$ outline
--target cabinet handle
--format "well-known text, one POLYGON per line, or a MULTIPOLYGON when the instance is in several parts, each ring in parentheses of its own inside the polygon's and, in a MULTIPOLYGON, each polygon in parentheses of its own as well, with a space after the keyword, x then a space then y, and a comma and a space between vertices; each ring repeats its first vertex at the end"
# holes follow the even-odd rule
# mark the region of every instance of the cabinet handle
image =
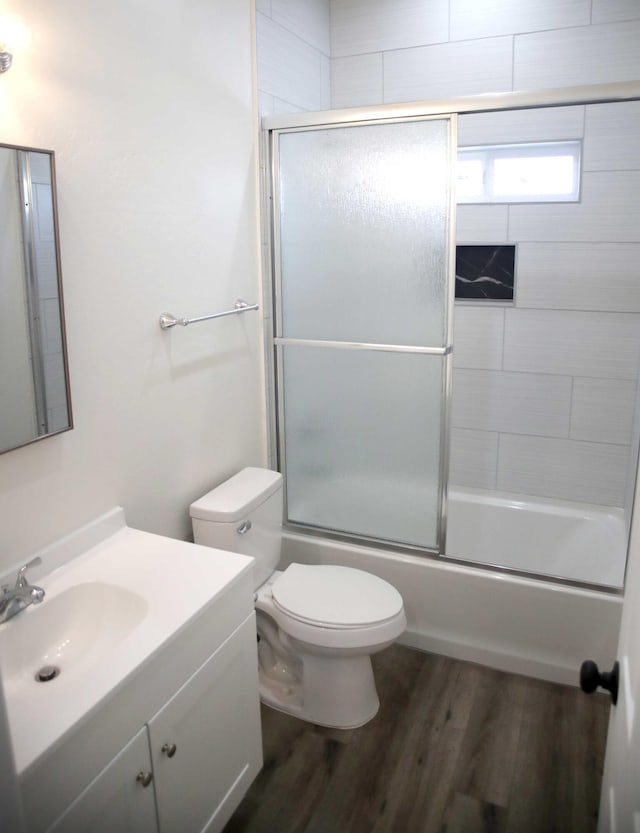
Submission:
POLYGON ((168 744, 170 743, 165 743, 162 747, 162 751, 168 758, 172 758, 176 754, 177 748, 175 743, 168 744))
POLYGON ((146 788, 150 785, 153 779, 153 775, 151 771, 144 772, 146 771, 140 771, 136 777, 136 781, 146 788))

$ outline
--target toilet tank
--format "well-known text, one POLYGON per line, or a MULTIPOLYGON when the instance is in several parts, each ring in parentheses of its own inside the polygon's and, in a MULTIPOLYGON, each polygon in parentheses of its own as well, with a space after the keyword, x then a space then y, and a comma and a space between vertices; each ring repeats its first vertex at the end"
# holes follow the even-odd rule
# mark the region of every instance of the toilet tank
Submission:
POLYGON ((256 559, 254 566, 254 589, 258 588, 275 570, 279 560, 281 547, 283 506, 281 474, 267 469, 248 467, 233 476, 190 505, 190 511, 195 543, 252 556, 256 559))

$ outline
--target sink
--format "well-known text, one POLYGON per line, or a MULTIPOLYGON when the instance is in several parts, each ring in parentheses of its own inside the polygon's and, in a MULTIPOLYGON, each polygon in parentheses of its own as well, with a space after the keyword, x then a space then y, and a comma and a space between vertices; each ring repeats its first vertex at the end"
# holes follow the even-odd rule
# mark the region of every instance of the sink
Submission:
MULTIPOLYGON (((9 691, 15 686, 43 686, 35 677, 37 671, 44 666, 56 666, 60 671, 59 679, 68 674, 80 674, 109 657, 112 652, 144 620, 148 607, 147 602, 136 593, 126 588, 100 581, 89 581, 70 586, 51 598, 46 596, 41 604, 31 606, 15 616, 9 626, 0 630, 0 651, 4 684, 9 691)), ((52 679, 48 686, 56 685, 52 679)))
MULTIPOLYGON (((214 553, 212 549, 127 527, 123 510, 119 506, 39 552, 43 567, 29 579, 46 591, 42 603, 30 606, 0 625, 0 666, 16 770, 21 780, 31 778, 46 761, 86 727, 89 747, 96 742, 91 732, 101 733, 100 725, 89 718, 99 710, 112 709, 119 713, 114 725, 129 736, 119 738, 120 749, 139 728, 139 711, 148 709, 149 700, 175 691, 179 683, 177 676, 182 656, 167 662, 159 660, 206 609, 222 617, 228 615, 224 602, 218 612, 215 600, 226 595, 230 585, 250 575, 252 559, 233 553, 214 553), (58 666, 59 674, 44 682, 36 681, 36 673, 47 666, 58 666), (151 679, 148 669, 156 669, 151 679)), ((199 630, 203 659, 209 656, 209 632, 199 630)))

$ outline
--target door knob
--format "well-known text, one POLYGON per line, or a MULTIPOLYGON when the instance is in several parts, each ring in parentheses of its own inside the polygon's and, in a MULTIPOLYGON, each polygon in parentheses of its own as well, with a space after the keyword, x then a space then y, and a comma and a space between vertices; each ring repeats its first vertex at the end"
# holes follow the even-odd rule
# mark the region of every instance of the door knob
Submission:
POLYGON ((171 758, 176 754, 177 748, 176 743, 165 743, 162 747, 161 751, 168 757, 171 758))
POLYGON ((580 686, 583 691, 587 693, 593 693, 599 686, 609 691, 613 704, 617 703, 619 676, 619 663, 615 661, 612 671, 608 672, 600 672, 596 663, 590 660, 587 660, 582 663, 580 671, 580 686))

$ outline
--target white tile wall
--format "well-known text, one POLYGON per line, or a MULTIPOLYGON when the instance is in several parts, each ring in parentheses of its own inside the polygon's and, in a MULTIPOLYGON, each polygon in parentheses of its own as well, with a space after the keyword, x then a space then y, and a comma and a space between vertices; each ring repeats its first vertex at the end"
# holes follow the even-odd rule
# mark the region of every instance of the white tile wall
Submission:
POLYGON ((466 428, 486 431, 507 432, 557 437, 567 437, 569 433, 572 385, 570 376, 476 370, 456 369, 453 378, 452 425, 457 428, 466 428))
POLYGON ((624 498, 628 452, 625 446, 599 444, 571 440, 534 437, 509 434, 500 435, 497 489, 502 490, 604 505, 622 506, 624 498))
POLYGON ((331 59, 331 78, 332 88, 336 91, 332 96, 332 107, 335 108, 383 104, 383 54, 379 52, 370 54, 352 56, 331 59))
POLYGON ((640 77, 640 20, 621 23, 613 23, 529 34, 516 36, 514 51, 514 90, 542 89, 552 87, 581 85, 635 80, 640 77))
POLYGON ((451 0, 451 40, 461 40, 560 28, 586 25, 590 23, 591 9, 591 0, 481 0, 451 0))
POLYGON ((582 194, 580 203, 568 203, 512 205, 509 210, 509 239, 516 241, 609 241, 640 242, 640 170, 629 171, 585 172, 582 178, 582 194))
MULTIPOLYGON (((454 348, 455 383, 450 482, 483 488, 497 488, 599 503, 621 504, 625 489, 626 449, 640 357, 640 218, 635 196, 640 193, 640 164, 637 151, 640 122, 640 105, 634 103, 460 116, 459 143, 463 145, 584 138, 584 185, 581 203, 572 205, 459 206, 456 239, 468 243, 517 242, 516 308, 456 304, 454 348)), ((518 89, 528 89, 640 78, 640 3, 636 0, 420 0, 331 0, 332 107, 347 107, 518 89)), ((304 34, 306 21, 327 20, 319 0, 297 6, 295 0, 258 0, 258 8, 315 49, 323 48, 316 34, 304 34)), ((310 108, 303 91, 266 89, 272 113, 288 107, 310 108)), ((281 73, 308 73, 300 59, 281 73)), ((322 67, 313 79, 320 78, 320 98, 327 96, 322 67)), ((286 46, 282 39, 277 43, 275 63, 286 46)))
POLYGON ((637 380, 640 352, 640 315, 590 312, 506 309, 504 369, 511 371, 565 374, 579 376, 637 380))
POLYGON ((257 45, 259 88, 261 93, 270 95, 289 104, 307 110, 320 110, 329 107, 329 91, 330 62, 328 57, 297 35, 263 14, 257 14, 257 45))
POLYGON ((640 6, 637 0, 592 0, 592 24, 608 22, 628 20, 640 18, 640 6))
MULTIPOLYGON (((586 110, 585 133, 583 151, 583 167, 585 171, 620 170, 638 168, 640 164, 638 144, 640 135, 640 102, 625 102, 594 105, 589 105, 586 110)), ((640 2, 638 6, 640 14, 640 2)))
POLYGON ((501 112, 460 114, 458 121, 458 145, 463 146, 574 139, 582 138, 584 129, 584 107, 577 106, 525 111, 505 111, 501 112))
POLYGON ((388 103, 426 99, 435 99, 489 92, 508 91, 512 89, 512 61, 513 39, 508 36, 481 40, 450 43, 386 52, 384 56, 384 102, 388 103))
POLYGON ((331 52, 330 13, 330 6, 327 0, 283 0, 271 0, 271 16, 274 22, 279 24, 289 31, 293 32, 300 38, 330 58, 331 52))
POLYGON ((516 290, 518 307, 529 307, 559 309, 640 312, 640 243, 545 243, 519 243, 517 247, 516 290))
POLYGON ((508 241, 508 207, 502 204, 474 205, 458 205, 456 215, 456 238, 458 243, 502 243, 508 241))
POLYGON ((383 50, 407 48, 418 45, 445 42, 448 38, 448 25, 449 5, 447 0, 365 0, 331 0, 331 26, 332 34, 331 53, 334 58, 383 50))
POLYGON ((500 369, 502 365, 505 308, 469 306, 456 304, 454 314, 454 337, 453 366, 457 368, 500 369))
POLYGON ((452 428, 450 434, 450 446, 449 479, 453 484, 475 488, 496 489, 498 442, 498 434, 490 432, 452 428))
POLYGON ((574 378, 570 438, 603 443, 615 443, 629 445, 632 439, 633 420, 637 388, 636 381, 582 378, 574 378))

